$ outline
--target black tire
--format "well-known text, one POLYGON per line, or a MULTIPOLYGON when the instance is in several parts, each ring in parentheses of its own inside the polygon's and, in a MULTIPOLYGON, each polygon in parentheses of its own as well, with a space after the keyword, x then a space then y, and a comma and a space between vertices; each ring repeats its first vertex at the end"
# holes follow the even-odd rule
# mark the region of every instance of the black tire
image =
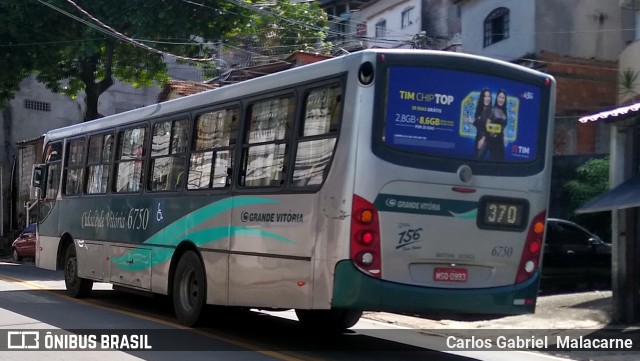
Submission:
POLYGON ((316 330, 341 331, 355 325, 362 315, 362 311, 356 310, 339 309, 321 310, 304 310, 296 309, 295 311, 299 320, 305 328, 316 330))
POLYGON ((66 292, 69 296, 76 298, 83 298, 89 296, 93 285, 93 281, 88 279, 82 278, 78 276, 78 263, 74 244, 70 244, 66 249, 64 267, 64 273, 66 292))
POLYGON ((204 270, 200 259, 196 253, 192 251, 187 251, 180 258, 177 265, 173 281, 173 299, 174 309, 178 322, 183 325, 191 327, 196 325, 201 321, 206 301, 206 282, 204 270))
POLYGON ((14 261, 21 261, 22 259, 22 257, 18 254, 17 249, 14 248, 12 251, 12 257, 14 261))

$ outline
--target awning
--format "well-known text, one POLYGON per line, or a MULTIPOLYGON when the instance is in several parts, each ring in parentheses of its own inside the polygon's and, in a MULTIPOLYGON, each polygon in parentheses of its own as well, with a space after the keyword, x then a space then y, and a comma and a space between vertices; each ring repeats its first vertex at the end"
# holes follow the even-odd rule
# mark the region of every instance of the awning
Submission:
POLYGON ((611 190, 595 198, 576 211, 576 213, 590 213, 630 208, 635 207, 640 207, 640 175, 633 178, 611 190))
POLYGON ((583 123, 599 121, 600 120, 619 120, 640 114, 640 103, 637 103, 629 105, 620 107, 610 110, 597 113, 592 115, 586 116, 579 118, 579 122, 583 123))

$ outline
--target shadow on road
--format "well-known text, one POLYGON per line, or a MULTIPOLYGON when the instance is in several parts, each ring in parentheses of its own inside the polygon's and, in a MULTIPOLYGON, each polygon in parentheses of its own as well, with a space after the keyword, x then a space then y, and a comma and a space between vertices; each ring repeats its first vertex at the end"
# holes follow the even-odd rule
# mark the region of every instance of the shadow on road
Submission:
MULTIPOLYGON (((111 290, 94 290, 89 298, 82 300, 71 299, 61 290, 9 290, 0 292, 0 301, 2 328, 9 329, 27 326, 32 329, 45 329, 51 326, 78 334, 148 334, 153 351, 126 351, 131 355, 147 360, 175 360, 175 355, 168 351, 177 351, 204 355, 211 352, 223 352, 231 357, 230 351, 246 354, 241 359, 247 359, 246 351, 253 351, 251 359, 267 359, 292 358, 334 360, 431 360, 464 361, 468 358, 365 335, 356 331, 332 334, 303 328, 298 322, 262 313, 231 308, 211 307, 207 309, 207 318, 200 328, 182 328, 175 324, 170 298, 161 296, 148 297, 111 290)), ((416 332, 412 330, 378 330, 382 338, 387 331, 389 336, 399 336, 401 332, 416 332)))

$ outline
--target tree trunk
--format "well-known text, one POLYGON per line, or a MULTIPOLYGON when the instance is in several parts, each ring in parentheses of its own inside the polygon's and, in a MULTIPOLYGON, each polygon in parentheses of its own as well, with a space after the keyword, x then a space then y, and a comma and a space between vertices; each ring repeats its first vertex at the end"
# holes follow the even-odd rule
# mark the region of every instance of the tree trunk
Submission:
POLYGON ((83 63, 82 79, 85 85, 86 100, 85 98, 86 109, 84 121, 88 121, 100 118, 103 116, 98 112, 98 100, 101 94, 114 84, 112 73, 112 67, 114 48, 113 43, 107 43, 104 58, 105 78, 96 83, 96 73, 98 62, 100 59, 100 54, 97 54, 83 63))

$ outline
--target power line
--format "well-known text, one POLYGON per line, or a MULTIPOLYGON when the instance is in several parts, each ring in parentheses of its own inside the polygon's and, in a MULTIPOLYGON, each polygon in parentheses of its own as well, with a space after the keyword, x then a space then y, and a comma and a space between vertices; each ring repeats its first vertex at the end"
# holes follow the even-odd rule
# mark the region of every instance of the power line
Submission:
POLYGON ((214 59, 213 57, 209 58, 194 58, 177 55, 159 50, 151 47, 125 35, 108 26, 76 4, 76 3, 71 0, 65 0, 92 20, 101 26, 97 26, 91 23, 53 5, 45 2, 42 0, 36 0, 41 4, 49 7, 54 10, 94 29, 107 35, 154 53, 161 55, 166 55, 189 61, 210 61, 214 59))
MULTIPOLYGON (((252 5, 244 2, 241 0, 226 0, 226 1, 247 9, 262 15, 274 17, 291 24, 314 30, 323 32, 329 35, 343 36, 345 37, 353 35, 346 33, 332 30, 305 23, 297 20, 288 18, 284 16, 252 5)), ((398 40, 383 38, 377 38, 357 36, 357 40, 366 40, 384 43, 392 43, 397 44, 402 42, 398 40)))

